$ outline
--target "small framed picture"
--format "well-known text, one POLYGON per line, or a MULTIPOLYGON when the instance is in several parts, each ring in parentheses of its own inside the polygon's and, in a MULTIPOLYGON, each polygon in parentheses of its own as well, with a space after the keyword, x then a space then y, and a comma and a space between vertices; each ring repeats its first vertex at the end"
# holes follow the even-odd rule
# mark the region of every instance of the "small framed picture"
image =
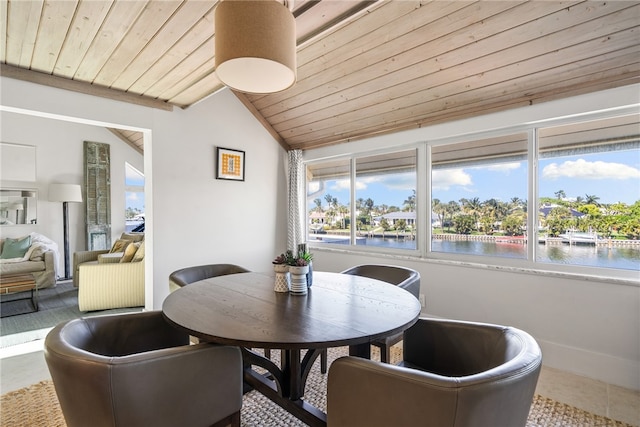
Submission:
POLYGON ((229 180, 244 181, 245 171, 245 152, 243 151, 225 148, 217 147, 216 151, 217 153, 217 169, 216 178, 219 179, 229 180))

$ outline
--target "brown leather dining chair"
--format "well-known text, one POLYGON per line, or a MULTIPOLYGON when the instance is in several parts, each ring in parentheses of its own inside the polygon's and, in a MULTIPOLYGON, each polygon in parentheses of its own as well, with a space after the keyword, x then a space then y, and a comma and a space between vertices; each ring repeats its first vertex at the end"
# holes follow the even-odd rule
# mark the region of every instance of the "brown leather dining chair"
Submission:
MULTIPOLYGON (((352 267, 342 272, 342 274, 348 274, 362 276, 387 282, 406 290, 419 299, 420 289, 420 275, 418 271, 404 267, 391 265, 371 264, 365 264, 352 267)), ((401 341, 404 336, 400 333, 374 341, 370 344, 380 348, 381 361, 385 363, 389 363, 391 346, 401 341)))
POLYGON ((208 264, 188 267, 177 270, 170 274, 169 281, 170 291, 174 291, 191 283, 209 278, 214 277, 232 274, 249 272, 250 271, 238 265, 230 264, 208 264))
POLYGON ((168 323, 160 310, 122 314, 79 318, 58 325, 46 336, 44 353, 67 427, 85 427, 210 426, 240 426, 240 412, 242 404, 242 356, 239 348, 205 343, 189 346, 189 336, 168 323))
POLYGON ((327 417, 329 427, 427 426, 440 427, 461 427, 494 426, 525 427, 542 364, 542 354, 537 342, 526 332, 512 327, 460 321, 422 318, 404 333, 403 362, 398 366, 350 356, 340 358, 333 362, 329 370, 327 392, 327 417))

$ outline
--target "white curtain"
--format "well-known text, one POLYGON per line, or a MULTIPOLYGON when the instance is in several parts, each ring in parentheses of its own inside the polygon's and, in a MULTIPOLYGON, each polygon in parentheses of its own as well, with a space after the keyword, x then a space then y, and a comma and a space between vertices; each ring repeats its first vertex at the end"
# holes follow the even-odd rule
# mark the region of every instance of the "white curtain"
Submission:
POLYGON ((305 208, 304 210, 305 190, 304 186, 305 180, 304 169, 302 159, 302 150, 290 150, 288 154, 288 239, 287 244, 288 248, 295 252, 297 251, 297 245, 304 242, 304 220, 305 208))

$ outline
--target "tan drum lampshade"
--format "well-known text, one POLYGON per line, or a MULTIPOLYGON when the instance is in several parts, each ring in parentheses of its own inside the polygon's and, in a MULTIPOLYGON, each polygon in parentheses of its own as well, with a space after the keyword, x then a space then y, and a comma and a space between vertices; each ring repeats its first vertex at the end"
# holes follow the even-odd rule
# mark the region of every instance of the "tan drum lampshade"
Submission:
POLYGON ((225 0, 218 5, 215 14, 215 63, 217 77, 226 85, 236 90, 251 93, 271 93, 284 90, 292 86, 296 80, 296 43, 295 20, 289 9, 280 2, 275 0, 249 1, 225 0))

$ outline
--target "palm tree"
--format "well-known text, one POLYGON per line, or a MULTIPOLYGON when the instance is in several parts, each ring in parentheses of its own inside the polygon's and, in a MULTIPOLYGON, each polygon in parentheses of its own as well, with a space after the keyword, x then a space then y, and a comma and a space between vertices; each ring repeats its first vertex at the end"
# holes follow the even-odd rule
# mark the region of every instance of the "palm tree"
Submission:
POLYGON ((448 223, 447 229, 450 230, 450 225, 452 224, 454 216, 458 213, 461 209, 459 205, 456 201, 449 201, 445 206, 445 212, 449 214, 450 221, 448 223))
POLYGON ((432 210, 437 216, 440 223, 441 228, 445 227, 444 226, 445 217, 446 211, 446 205, 443 205, 438 198, 432 200, 432 210))
POLYGON ((559 190, 554 193, 557 199, 560 200, 561 200, 566 197, 566 194, 564 190, 559 190))
POLYGON ((413 190, 413 194, 406 199, 403 203, 406 207, 409 212, 413 212, 415 210, 416 200, 416 192, 417 191, 413 190))
POLYGON ((597 202, 600 198, 594 195, 591 195, 585 194, 585 204, 592 204, 597 206, 601 205, 597 202))
POLYGON ((322 200, 318 198, 317 198, 313 201, 315 205, 316 205, 314 209, 316 212, 321 213, 323 212, 322 205, 322 200))
POLYGON ((463 207, 466 213, 470 215, 474 218, 474 224, 476 229, 480 228, 479 227, 478 222, 478 218, 479 214, 482 210, 482 204, 479 197, 472 198, 474 199, 461 199, 461 204, 463 200, 464 200, 463 207))

